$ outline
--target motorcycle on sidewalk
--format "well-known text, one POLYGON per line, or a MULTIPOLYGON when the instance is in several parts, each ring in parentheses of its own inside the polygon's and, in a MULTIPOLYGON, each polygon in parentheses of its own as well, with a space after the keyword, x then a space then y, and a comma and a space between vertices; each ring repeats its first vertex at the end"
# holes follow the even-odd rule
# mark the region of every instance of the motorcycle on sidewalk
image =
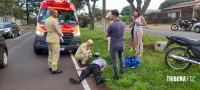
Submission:
POLYGON ((167 46, 166 46, 165 50, 170 46, 173 44, 175 44, 179 45, 178 47, 174 47, 168 50, 166 54, 165 55, 165 64, 170 68, 177 70, 184 71, 190 68, 192 64, 196 64, 200 65, 200 40, 195 40, 183 37, 174 36, 168 37, 170 36, 166 36, 166 37, 168 40, 167 46))
POLYGON ((185 20, 181 18, 177 20, 176 23, 171 26, 171 30, 173 31, 177 31, 179 28, 186 30, 184 31, 191 31, 194 23, 195 23, 198 21, 194 18, 193 18, 190 20, 185 20))

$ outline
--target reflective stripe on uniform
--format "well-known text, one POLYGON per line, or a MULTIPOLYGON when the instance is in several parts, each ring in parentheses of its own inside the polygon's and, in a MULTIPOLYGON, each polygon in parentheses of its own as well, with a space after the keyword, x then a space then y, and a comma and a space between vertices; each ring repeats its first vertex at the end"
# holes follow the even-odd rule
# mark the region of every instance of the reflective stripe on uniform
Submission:
POLYGON ((57 48, 60 48, 60 44, 57 44, 53 47, 57 48))
POLYGON ((60 40, 56 39, 48 38, 47 36, 46 41, 47 42, 60 42, 60 40))
POLYGON ((57 69, 57 64, 58 62, 57 61, 53 61, 52 64, 52 71, 58 70, 57 69))

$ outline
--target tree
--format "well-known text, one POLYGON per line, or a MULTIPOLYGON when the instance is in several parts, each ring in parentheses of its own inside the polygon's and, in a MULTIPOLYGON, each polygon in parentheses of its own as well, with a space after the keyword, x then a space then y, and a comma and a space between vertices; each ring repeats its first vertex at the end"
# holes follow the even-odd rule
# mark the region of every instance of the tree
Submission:
POLYGON ((141 13, 144 14, 148 7, 151 1, 152 0, 136 0, 137 3, 137 7, 135 7, 134 2, 135 0, 127 0, 131 7, 132 7, 132 11, 134 11, 136 8, 141 10, 141 13), (144 4, 142 6, 142 2, 144 1, 144 4))
POLYGON ((24 10, 22 10, 20 6, 14 6, 14 10, 13 13, 14 15, 13 16, 18 19, 21 19, 24 15, 24 10))
POLYGON ((1 0, 0 3, 0 16, 12 16, 16 18, 21 18, 23 15, 23 11, 19 5, 18 1, 14 0, 1 0))
POLYGON ((132 11, 131 6, 127 6, 123 8, 121 12, 121 15, 124 16, 128 16, 131 15, 129 14, 133 12, 132 11))
POLYGON ((96 2, 99 0, 84 0, 88 9, 88 11, 90 19, 90 30, 94 30, 94 12, 96 4, 96 2), (94 3, 93 4, 91 7, 90 2, 90 1, 94 3))
POLYGON ((18 0, 20 5, 22 8, 23 9, 27 10, 25 9, 28 8, 28 11, 31 13, 38 14, 38 11, 40 7, 40 3, 44 0, 18 0))
POLYGON ((74 5, 77 11, 78 11, 84 8, 85 4, 84 0, 71 0, 71 1, 74 5))
POLYGON ((87 13, 80 13, 78 16, 79 20, 81 20, 83 22, 81 26, 80 24, 81 28, 86 28, 88 25, 90 20, 87 13))
POLYGON ((171 6, 185 2, 195 1, 193 0, 165 0, 164 2, 160 4, 159 9, 163 9, 171 6))
POLYGON ((94 17, 98 19, 99 21, 102 17, 102 10, 99 8, 95 8, 93 14, 94 12, 94 17))
POLYGON ((16 0, 19 1, 19 5, 23 8, 21 9, 27 10, 25 12, 27 15, 26 14, 27 18, 27 24, 29 24, 29 20, 30 14, 36 14, 37 16, 38 12, 38 9, 39 11, 40 3, 44 0, 16 0))

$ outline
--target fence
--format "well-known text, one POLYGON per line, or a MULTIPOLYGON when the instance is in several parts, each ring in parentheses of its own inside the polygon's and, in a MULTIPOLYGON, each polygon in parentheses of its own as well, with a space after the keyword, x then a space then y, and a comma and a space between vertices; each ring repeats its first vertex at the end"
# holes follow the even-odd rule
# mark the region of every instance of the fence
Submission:
POLYGON ((26 25, 26 23, 27 25, 26 20, 20 19, 15 19, 14 17, 8 16, 1 16, 0 19, 0 23, 7 22, 14 22, 18 25, 26 25))
POLYGON ((172 19, 169 18, 165 19, 146 19, 146 22, 149 24, 166 24, 175 23, 177 19, 172 19))

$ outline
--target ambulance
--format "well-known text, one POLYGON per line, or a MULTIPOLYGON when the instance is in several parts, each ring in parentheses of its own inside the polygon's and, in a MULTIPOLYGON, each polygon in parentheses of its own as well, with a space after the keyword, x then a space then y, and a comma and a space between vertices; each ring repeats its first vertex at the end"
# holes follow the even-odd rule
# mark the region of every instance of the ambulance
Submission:
POLYGON ((57 19, 60 27, 63 33, 63 37, 64 42, 60 42, 60 51, 65 51, 69 50, 76 51, 80 45, 80 32, 76 10, 73 4, 65 0, 44 0, 41 4, 39 12, 37 19, 36 31, 34 43, 33 47, 34 49, 35 54, 41 54, 44 52, 48 51, 48 47, 46 42, 46 38, 47 34, 45 26, 45 21, 50 15, 49 16, 50 9, 54 9, 58 11, 59 16, 57 19))

